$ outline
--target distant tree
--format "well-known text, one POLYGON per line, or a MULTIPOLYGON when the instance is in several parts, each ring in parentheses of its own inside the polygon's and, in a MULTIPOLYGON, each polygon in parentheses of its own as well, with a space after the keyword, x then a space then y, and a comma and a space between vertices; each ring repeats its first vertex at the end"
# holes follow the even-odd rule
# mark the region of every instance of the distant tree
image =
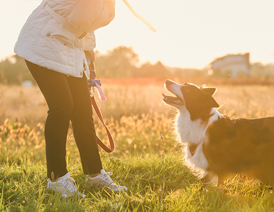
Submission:
POLYGON ((212 74, 211 77, 217 77, 217 78, 222 76, 222 73, 220 69, 215 69, 212 74))
POLYGON ((274 75, 274 64, 272 63, 273 64, 268 64, 264 66, 265 77, 273 77, 274 75))
POLYGON ((251 64, 251 76, 254 77, 273 77, 274 75, 274 64, 272 63, 264 65, 261 63, 258 62, 256 63, 251 64))
POLYGON ((133 77, 136 74, 134 74, 137 70, 137 65, 139 61, 139 56, 135 53, 131 47, 120 46, 108 52, 106 53, 108 54, 103 55, 96 51, 96 55, 95 66, 97 70, 98 76, 108 77, 121 78, 133 77))
POLYGON ((251 76, 256 77, 263 77, 265 75, 264 66, 263 64, 258 62, 259 63, 255 63, 251 64, 251 76))
POLYGON ((207 77, 208 76, 207 71, 208 70, 203 70, 193 69, 192 72, 193 70, 193 75, 191 76, 198 78, 207 77))
POLYGON ((190 77, 199 78, 208 76, 207 71, 207 69, 202 70, 191 68, 181 68, 177 67, 175 68, 171 68, 171 72, 172 72, 174 77, 185 78, 190 77))
POLYGON ((24 59, 23 59, 16 55, 12 55, 14 56, 9 57, 4 60, 0 62, 0 83, 7 84, 21 84, 23 81, 28 80, 34 82, 34 80, 25 63, 24 59))
POLYGON ((142 64, 140 68, 138 67, 139 61, 139 55, 134 52, 133 48, 124 46, 120 46, 106 53, 107 54, 102 54, 97 51, 96 54, 95 65, 97 72, 98 77, 121 78, 144 77, 166 77, 171 76, 170 72, 161 62, 157 62, 157 63, 153 65, 149 62, 142 64))
POLYGON ((157 63, 153 65, 148 62, 142 65, 139 70, 137 76, 138 77, 170 77, 172 75, 163 64, 159 61, 157 63))

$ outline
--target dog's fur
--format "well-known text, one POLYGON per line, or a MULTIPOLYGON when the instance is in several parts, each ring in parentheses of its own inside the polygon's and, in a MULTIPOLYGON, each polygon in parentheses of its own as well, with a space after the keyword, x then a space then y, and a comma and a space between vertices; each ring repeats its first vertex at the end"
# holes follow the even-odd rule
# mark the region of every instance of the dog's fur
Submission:
POLYGON ((185 144, 185 163, 194 173, 201 178, 206 176, 211 178, 211 182, 217 181, 219 185, 227 178, 239 174, 258 179, 265 182, 272 184, 274 183, 274 117, 263 118, 259 119, 246 119, 242 118, 236 119, 232 119, 219 113, 216 109, 219 105, 212 96, 216 90, 215 88, 201 88, 191 83, 179 84, 168 79, 165 84, 166 89, 175 95, 176 97, 167 96, 163 94, 165 103, 178 108, 178 114, 175 121, 175 130, 179 141, 185 144))

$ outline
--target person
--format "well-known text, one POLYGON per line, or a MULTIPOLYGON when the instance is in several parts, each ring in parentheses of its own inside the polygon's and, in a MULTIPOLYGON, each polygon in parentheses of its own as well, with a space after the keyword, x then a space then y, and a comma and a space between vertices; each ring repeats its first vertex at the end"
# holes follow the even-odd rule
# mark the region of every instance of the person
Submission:
POLYGON ((125 191, 128 189, 124 186, 116 185, 107 173, 103 169, 97 145, 97 141, 93 118, 91 102, 89 93, 88 78, 90 70, 86 60, 85 53, 94 59, 95 38, 94 31, 99 28, 108 25, 113 19, 115 15, 115 4, 114 0, 43 0, 41 4, 36 8, 28 18, 20 33, 14 49, 16 54, 25 59, 27 66, 38 85, 46 101, 49 108, 44 130, 46 147, 47 175, 48 178, 47 189, 61 193, 63 197, 67 197, 77 194, 82 197, 86 196, 78 191, 75 182, 71 177, 67 169, 66 158, 66 141, 70 120, 72 123, 73 132, 80 155, 83 170, 86 175, 85 183, 104 186, 114 191, 125 191))

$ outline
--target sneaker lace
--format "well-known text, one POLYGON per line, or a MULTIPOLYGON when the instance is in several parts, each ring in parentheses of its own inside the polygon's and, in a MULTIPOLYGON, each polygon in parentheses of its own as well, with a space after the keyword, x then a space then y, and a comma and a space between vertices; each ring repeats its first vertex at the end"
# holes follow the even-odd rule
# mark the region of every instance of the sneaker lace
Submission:
POLYGON ((68 180, 67 179, 63 185, 63 189, 64 188, 66 187, 70 192, 76 192, 77 188, 76 189, 76 184, 74 179, 70 177, 68 180))
POLYGON ((102 178, 110 185, 114 183, 115 184, 111 178, 109 176, 113 175, 112 174, 111 172, 107 172, 103 174, 102 173, 102 178))

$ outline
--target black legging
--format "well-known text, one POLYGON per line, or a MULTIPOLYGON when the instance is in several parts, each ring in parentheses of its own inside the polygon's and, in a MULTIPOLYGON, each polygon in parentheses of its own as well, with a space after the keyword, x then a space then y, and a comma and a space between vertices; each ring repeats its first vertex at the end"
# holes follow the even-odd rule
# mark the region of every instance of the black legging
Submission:
POLYGON ((98 150, 97 142, 92 114, 92 110, 87 81, 87 79, 84 74, 83 78, 69 77, 64 74, 59 73, 26 61, 26 63, 32 75, 36 81, 40 89, 44 96, 49 108, 47 119, 45 125, 46 156, 47 162, 47 174, 48 178, 52 178, 52 171, 54 174, 54 178, 61 177, 67 173, 66 162, 65 158, 66 154, 66 141, 70 119, 72 123, 73 131, 77 146, 79 150, 84 174, 92 174, 99 173, 102 168, 100 157, 98 150))

